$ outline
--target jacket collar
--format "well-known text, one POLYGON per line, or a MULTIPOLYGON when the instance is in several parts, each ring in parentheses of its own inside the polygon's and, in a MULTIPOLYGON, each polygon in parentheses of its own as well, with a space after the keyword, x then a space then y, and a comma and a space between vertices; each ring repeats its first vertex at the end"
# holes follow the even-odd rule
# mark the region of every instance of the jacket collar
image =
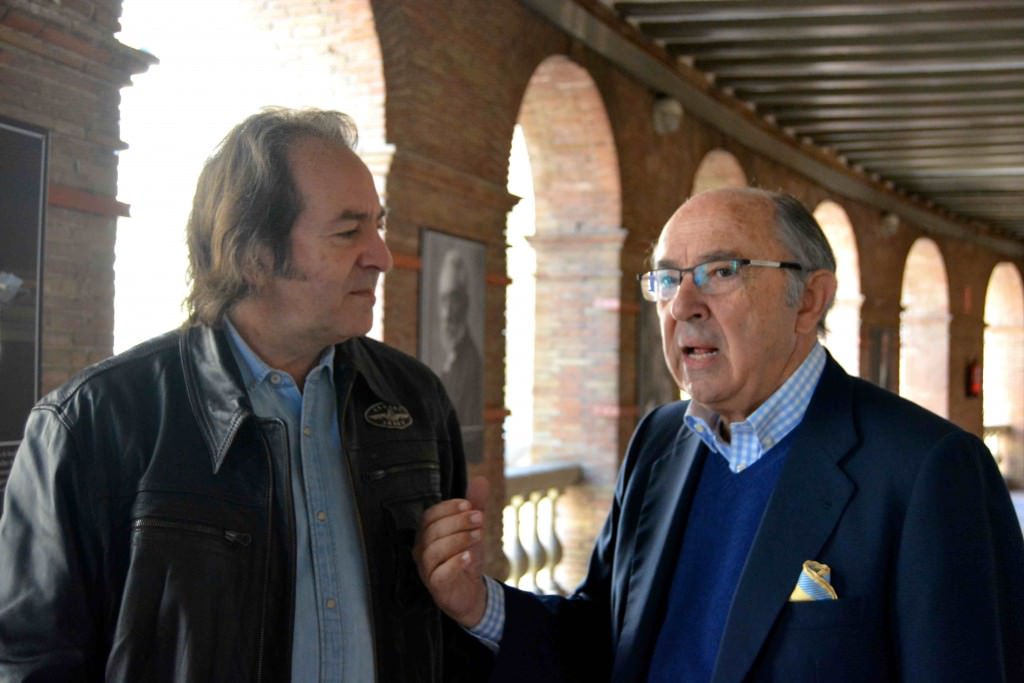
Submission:
MULTIPOLYGON (((186 390, 191 408, 210 453, 213 472, 218 472, 239 429, 245 420, 253 416, 251 404, 224 330, 203 325, 186 327, 178 339, 184 373, 186 390)), ((398 404, 372 352, 373 345, 380 344, 357 336, 335 347, 335 375, 347 368, 353 370, 357 379, 365 382, 370 392, 383 401, 393 404, 398 404)))
POLYGON ((224 331, 200 325, 185 328, 179 338, 179 348, 182 360, 187 395, 193 413, 210 453, 212 468, 216 474, 222 465, 230 446, 240 426, 252 413, 251 404, 243 387, 241 375, 232 354, 224 331))
POLYGON ((364 337, 354 337, 336 346, 335 351, 335 374, 346 367, 352 369, 360 380, 365 382, 372 394, 382 401, 396 405, 400 403, 399 398, 395 395, 380 366, 380 354, 375 351, 384 344, 364 337))

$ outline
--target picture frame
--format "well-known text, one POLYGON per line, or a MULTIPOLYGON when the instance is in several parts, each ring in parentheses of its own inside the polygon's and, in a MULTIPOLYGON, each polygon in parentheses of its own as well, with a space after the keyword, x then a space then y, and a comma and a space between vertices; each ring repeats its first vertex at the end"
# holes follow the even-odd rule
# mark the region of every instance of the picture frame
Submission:
POLYGON ((4 387, 0 394, 0 492, 2 492, 30 410, 39 397, 41 353, 43 254, 45 219, 47 163, 49 132, 42 128, 0 117, 0 387, 4 387))
POLYGON ((421 279, 419 289, 419 329, 418 355, 441 379, 459 419, 467 462, 482 461, 484 440, 483 387, 486 269, 486 246, 480 242, 459 237, 424 227, 421 231, 421 279))

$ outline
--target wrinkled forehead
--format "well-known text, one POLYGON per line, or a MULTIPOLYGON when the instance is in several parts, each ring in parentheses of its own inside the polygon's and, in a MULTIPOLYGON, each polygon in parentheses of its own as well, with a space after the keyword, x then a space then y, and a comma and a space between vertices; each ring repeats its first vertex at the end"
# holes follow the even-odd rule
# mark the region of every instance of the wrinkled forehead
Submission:
POLYGON ((782 246, 778 239, 775 226, 774 205, 766 196, 738 190, 729 190, 704 193, 691 198, 676 211, 663 228, 653 254, 655 263, 663 262, 678 265, 690 265, 710 258, 725 257, 774 258, 782 255, 782 246))

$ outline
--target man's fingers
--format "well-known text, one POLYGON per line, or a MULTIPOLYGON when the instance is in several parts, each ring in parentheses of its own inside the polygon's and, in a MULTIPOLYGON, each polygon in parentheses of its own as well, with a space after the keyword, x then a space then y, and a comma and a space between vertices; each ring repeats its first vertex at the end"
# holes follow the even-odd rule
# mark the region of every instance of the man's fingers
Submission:
POLYGON ((471 551, 480 544, 482 533, 480 529, 469 529, 453 533, 443 535, 426 542, 422 542, 419 548, 424 574, 428 576, 432 574, 439 565, 446 563, 450 559, 471 551))
POLYGON ((475 510, 468 510, 436 519, 432 522, 424 524, 421 528, 418 541, 420 545, 427 546, 445 537, 469 531, 479 531, 483 525, 483 513, 475 510))
POLYGON ((468 484, 467 499, 454 499, 443 501, 431 507, 424 512, 414 552, 421 578, 433 589, 456 585, 467 580, 468 575, 480 575, 483 563, 483 548, 482 544, 484 515, 483 510, 486 503, 489 487, 485 477, 476 477, 468 484))
POLYGON ((439 586, 446 586, 465 580, 467 574, 474 574, 479 575, 482 569, 482 552, 471 548, 467 548, 461 552, 450 556, 435 566, 428 576, 430 585, 439 586))
POLYGON ((421 521, 421 527, 426 527, 438 520, 442 518, 447 517, 470 510, 472 506, 468 500, 462 499, 449 499, 436 504, 424 511, 421 521))

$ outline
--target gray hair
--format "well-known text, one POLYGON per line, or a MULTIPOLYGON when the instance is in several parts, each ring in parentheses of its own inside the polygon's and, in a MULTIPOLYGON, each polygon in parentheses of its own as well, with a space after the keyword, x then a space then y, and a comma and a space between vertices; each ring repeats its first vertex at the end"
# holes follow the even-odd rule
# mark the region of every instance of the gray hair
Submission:
MULTIPOLYGON (((786 270, 789 280, 786 293, 786 300, 789 305, 796 306, 799 302, 804 290, 807 273, 817 270, 826 270, 834 274, 836 270, 836 262, 834 254, 825 234, 817 221, 801 202, 787 194, 775 192, 765 192, 765 196, 771 201, 775 209, 775 217, 779 240, 790 253, 793 259, 803 266, 802 271, 786 270)), ((826 331, 825 316, 833 303, 834 297, 826 303, 825 311, 818 323, 818 332, 823 335, 826 331)))

